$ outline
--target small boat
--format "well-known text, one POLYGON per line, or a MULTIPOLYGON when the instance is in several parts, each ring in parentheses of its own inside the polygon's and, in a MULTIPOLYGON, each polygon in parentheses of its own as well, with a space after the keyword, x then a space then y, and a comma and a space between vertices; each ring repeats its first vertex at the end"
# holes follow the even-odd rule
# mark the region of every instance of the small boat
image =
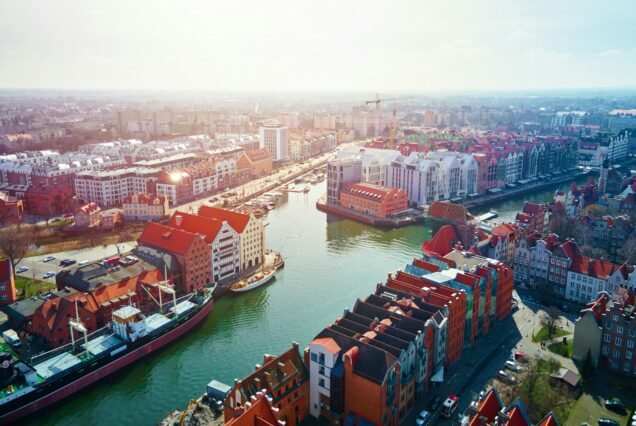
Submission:
POLYGON ((233 292, 246 292, 268 283, 274 276, 276 270, 274 269, 268 271, 259 273, 246 280, 242 280, 230 286, 229 290, 233 292))

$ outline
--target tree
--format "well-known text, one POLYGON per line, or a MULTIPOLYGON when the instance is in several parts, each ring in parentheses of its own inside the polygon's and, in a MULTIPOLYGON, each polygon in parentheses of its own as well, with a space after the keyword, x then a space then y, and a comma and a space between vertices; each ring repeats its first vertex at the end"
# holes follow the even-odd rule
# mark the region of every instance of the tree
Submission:
POLYGON ((609 253, 605 249, 598 247, 594 247, 588 244, 581 247, 581 253, 586 256, 597 259, 601 259, 602 258, 607 260, 609 257, 609 253))
POLYGON ((20 263, 24 256, 28 253, 29 245, 34 241, 33 234, 19 225, 4 229, 0 234, 0 250, 11 260, 13 268, 20 263))
POLYGON ((548 333, 548 337, 552 338, 556 332, 559 326, 560 322, 560 311, 555 306, 549 306, 546 310, 541 320, 543 325, 547 326, 548 333))

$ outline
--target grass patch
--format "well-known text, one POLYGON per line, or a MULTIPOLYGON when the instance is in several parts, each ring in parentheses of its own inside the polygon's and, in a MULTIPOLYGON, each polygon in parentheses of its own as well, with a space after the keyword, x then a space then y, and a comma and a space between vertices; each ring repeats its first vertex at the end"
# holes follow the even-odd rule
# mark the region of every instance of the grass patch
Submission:
POLYGON ((549 326, 545 325, 533 336, 532 341, 536 343, 555 338, 566 336, 571 333, 563 329, 559 328, 558 327, 553 336, 550 337, 548 333, 548 327, 549 326))
POLYGON ((583 393, 579 398, 573 407, 571 412, 564 426, 579 426, 581 423, 586 422, 592 426, 597 425, 598 419, 603 418, 610 418, 616 420, 621 424, 626 424, 629 415, 627 414, 623 416, 612 411, 608 410, 604 407, 604 401, 597 398, 595 398, 587 393, 583 393))
POLYGON ((571 358, 573 351, 573 340, 569 339, 565 345, 563 342, 559 342, 553 343, 548 346, 548 350, 554 353, 562 356, 567 358, 571 358))
POLYGON ((33 279, 21 276, 16 276, 15 279, 16 288, 20 297, 27 298, 55 289, 56 287, 55 283, 50 282, 41 280, 33 279))

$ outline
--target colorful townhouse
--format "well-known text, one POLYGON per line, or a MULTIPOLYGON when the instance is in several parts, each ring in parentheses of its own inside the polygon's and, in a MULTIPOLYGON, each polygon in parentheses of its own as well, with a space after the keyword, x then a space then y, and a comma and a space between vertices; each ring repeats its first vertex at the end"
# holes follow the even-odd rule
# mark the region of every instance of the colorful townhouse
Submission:
POLYGON ((307 350, 309 359, 310 389, 309 412, 312 417, 321 418, 331 423, 349 424, 353 425, 368 424, 398 426, 399 422, 400 381, 401 367, 395 355, 365 341, 342 334, 328 327, 319 333, 310 343, 307 350))
POLYGON ((240 246, 239 233, 225 220, 218 219, 195 215, 179 211, 175 211, 168 224, 169 227, 185 231, 200 236, 210 248, 210 257, 208 261, 212 270, 211 281, 216 283, 226 280, 234 278, 240 273, 240 246))
POLYGON ((275 424, 282 424, 296 426, 308 416, 309 402, 309 371, 299 350, 299 345, 295 342, 291 348, 279 356, 264 355, 263 365, 257 365, 255 370, 246 377, 240 380, 236 380, 224 402, 224 416, 225 424, 245 424, 246 411, 256 410, 251 406, 264 397, 267 401, 275 418, 275 424))
POLYGON ((180 293, 189 293, 205 286, 212 282, 212 265, 210 260, 212 256, 212 247, 205 242, 203 235, 151 222, 145 228, 138 241, 139 246, 152 248, 174 256, 180 266, 181 274, 180 285, 178 289, 180 293))
POLYGON ((199 208, 198 213, 201 217, 227 222, 239 236, 240 254, 240 270, 245 271, 257 266, 261 265, 265 251, 264 228, 261 220, 255 217, 251 214, 241 213, 219 208, 204 205, 199 208))

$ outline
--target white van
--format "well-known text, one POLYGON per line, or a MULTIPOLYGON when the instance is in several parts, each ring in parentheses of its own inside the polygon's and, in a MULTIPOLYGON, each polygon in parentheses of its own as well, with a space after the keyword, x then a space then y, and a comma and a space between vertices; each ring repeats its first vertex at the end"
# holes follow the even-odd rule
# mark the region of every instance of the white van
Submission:
POLYGON ((18 335, 14 330, 10 329, 7 330, 3 332, 3 337, 8 344, 15 348, 17 348, 21 346, 21 341, 18 335))

